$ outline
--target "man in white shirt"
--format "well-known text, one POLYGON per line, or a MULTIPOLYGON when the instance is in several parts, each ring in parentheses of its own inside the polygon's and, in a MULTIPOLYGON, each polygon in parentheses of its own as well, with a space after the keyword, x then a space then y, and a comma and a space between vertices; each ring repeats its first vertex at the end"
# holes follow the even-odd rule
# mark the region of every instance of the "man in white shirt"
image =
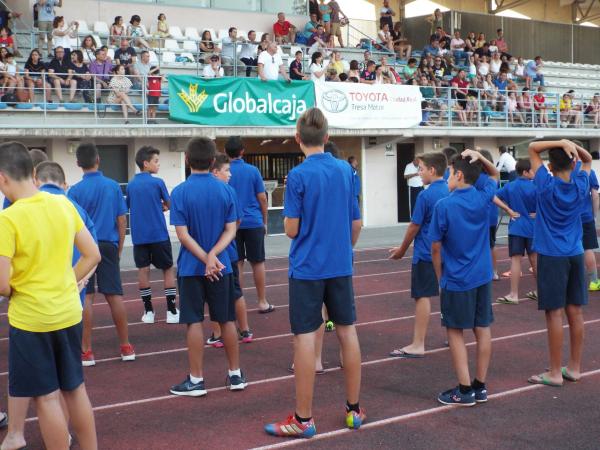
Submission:
POLYGON ((389 0, 383 0, 383 6, 380 10, 380 28, 382 28, 384 24, 388 24, 389 30, 393 30, 393 17, 395 16, 395 12, 390 8, 389 4, 389 0))
POLYGON ((204 66, 202 76, 205 78, 220 78, 224 76, 224 71, 221 66, 220 59, 218 55, 212 55, 210 58, 210 64, 204 66))
POLYGON ((248 39, 242 44, 242 48, 240 52, 240 60, 245 64, 246 68, 246 77, 250 77, 252 70, 252 68, 257 66, 257 54, 258 42, 256 42, 256 32, 252 30, 248 32, 248 39))
POLYGON ((517 175, 516 170, 516 161, 514 157, 509 153, 507 147, 504 145, 500 145, 499 148, 500 157, 496 164, 496 168, 500 171, 500 180, 507 180, 511 181, 515 179, 517 175))
POLYGON ((418 160, 415 156, 415 159, 410 163, 406 165, 404 173, 404 177, 407 182, 409 189, 409 197, 410 215, 412 218, 412 212, 414 208, 416 201, 417 196, 423 189, 423 183, 419 173, 418 160))
POLYGON ((285 66, 281 57, 277 50, 278 50, 277 43, 270 43, 266 51, 261 52, 258 59, 258 77, 263 81, 278 80, 279 76, 283 77, 286 81, 291 82, 285 66))
POLYGON ((454 58, 455 64, 459 65, 459 60, 464 59, 464 65, 469 65, 469 57, 470 53, 465 51, 466 45, 465 41, 460 37, 460 31, 456 30, 454 32, 454 36, 450 43, 452 54, 454 58))

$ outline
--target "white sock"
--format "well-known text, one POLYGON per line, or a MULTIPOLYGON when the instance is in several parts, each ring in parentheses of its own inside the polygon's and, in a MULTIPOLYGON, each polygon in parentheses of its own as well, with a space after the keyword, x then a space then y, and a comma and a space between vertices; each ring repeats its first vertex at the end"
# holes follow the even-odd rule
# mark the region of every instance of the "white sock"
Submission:
POLYGON ((235 370, 229 370, 228 373, 229 377, 237 376, 241 376, 241 371, 239 368, 235 370))
POLYGON ((192 383, 197 384, 203 381, 203 377, 194 377, 194 376, 190 374, 189 376, 192 383))

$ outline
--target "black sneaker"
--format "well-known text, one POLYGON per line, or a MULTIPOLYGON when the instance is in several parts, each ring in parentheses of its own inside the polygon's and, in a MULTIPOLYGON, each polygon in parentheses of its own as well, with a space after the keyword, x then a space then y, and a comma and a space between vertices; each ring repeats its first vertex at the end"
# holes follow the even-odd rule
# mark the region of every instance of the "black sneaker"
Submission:
POLYGON ((247 383, 244 375, 242 371, 240 376, 236 375, 232 376, 227 375, 226 384, 229 388, 229 390, 234 391, 244 390, 246 388, 247 384, 247 383))
POLYGON ((197 397, 203 396, 207 394, 207 390, 205 388, 204 381, 197 383, 192 383, 188 374, 188 376, 185 381, 179 384, 175 385, 171 387, 170 392, 175 395, 197 397))
POLYGON ((474 388, 475 398, 476 403, 484 403, 488 401, 487 389, 484 387, 482 388, 474 388))
POLYGON ((446 405, 473 406, 476 404, 475 393, 472 389, 466 393, 461 393, 459 386, 439 394, 438 399, 439 402, 446 405))

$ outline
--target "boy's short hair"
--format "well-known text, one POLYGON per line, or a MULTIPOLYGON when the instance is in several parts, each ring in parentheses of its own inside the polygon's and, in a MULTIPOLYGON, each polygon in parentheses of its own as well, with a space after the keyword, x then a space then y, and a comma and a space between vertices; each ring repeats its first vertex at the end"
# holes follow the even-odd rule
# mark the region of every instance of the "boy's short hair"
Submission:
POLYGON ((324 152, 329 153, 335 158, 338 159, 339 157, 339 149, 337 145, 332 141, 328 141, 325 145, 324 148, 324 152))
POLYGON ((451 158, 450 164, 453 168, 455 172, 459 171, 463 173, 465 183, 472 185, 476 182, 480 175, 482 170, 482 165, 480 161, 473 162, 472 164, 470 155, 465 158, 458 154, 451 158))
POLYGON ((447 161, 446 157, 443 153, 439 152, 432 152, 419 155, 418 159, 422 161, 424 165, 428 168, 433 168, 435 171, 437 176, 442 176, 444 173, 447 166, 447 161))
POLYGON ((295 52, 295 56, 298 56, 299 54, 302 55, 303 53, 303 52, 299 50, 295 52))
POLYGON ((159 155, 161 151, 152 146, 142 146, 137 152, 135 158, 136 165, 143 171, 144 167, 144 162, 150 162, 154 155, 159 155))
POLYGON ((77 163, 79 167, 86 170, 94 168, 98 160, 99 156, 98 151, 94 143, 81 143, 77 148, 76 153, 76 157, 77 163))
POLYGON ((198 170, 206 170, 210 169, 217 153, 215 144, 213 140, 205 137, 192 138, 188 143, 185 154, 186 154, 187 161, 191 169, 198 170))
POLYGON ((442 152, 445 156, 447 160, 447 164, 449 164, 449 163, 454 156, 458 154, 458 150, 454 147, 450 146, 448 146, 444 148, 443 147, 442 152))
POLYGON ((63 168, 59 164, 55 162, 45 161, 36 166, 35 171, 36 172, 35 176, 37 180, 43 183, 50 183, 62 186, 66 183, 66 177, 63 168))
POLYGON ((522 175, 524 172, 532 170, 531 169, 531 164, 530 160, 525 158, 522 158, 517 160, 516 164, 515 169, 518 175, 522 175))
POLYGON ((6 176, 15 181, 22 181, 32 177, 33 173, 33 163, 27 147, 22 143, 15 141, 12 141, 0 144, 0 171, 6 176))
POLYGON ((225 150, 227 155, 231 158, 238 158, 241 154, 244 149, 244 145, 242 139, 238 136, 230 136, 227 141, 225 145, 225 150))
POLYGON ((41 163, 49 160, 48 155, 43 151, 39 149, 32 149, 28 151, 30 155, 32 160, 33 166, 35 168, 41 163))
POLYGON ((325 143, 325 139, 328 133, 328 121, 320 109, 316 108, 311 108, 302 114, 297 123, 297 129, 300 140, 305 146, 314 147, 323 146, 325 143))
POLYGON ((348 74, 344 73, 340 73, 338 76, 341 82, 346 82, 348 79, 348 74))
POLYGON ((571 169, 572 160, 564 150, 560 147, 552 148, 548 151, 549 160, 552 170, 557 171, 563 171, 571 169))
POLYGON ((214 163, 213 162, 212 170, 221 170, 226 164, 230 164, 230 158, 226 154, 221 152, 217 152, 214 163))

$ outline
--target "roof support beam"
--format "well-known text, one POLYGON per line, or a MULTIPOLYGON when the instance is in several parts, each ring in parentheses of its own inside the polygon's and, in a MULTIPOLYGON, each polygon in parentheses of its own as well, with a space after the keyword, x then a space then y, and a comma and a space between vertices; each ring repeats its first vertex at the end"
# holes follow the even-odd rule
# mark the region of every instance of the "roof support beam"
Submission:
POLYGON ((496 0, 494 3, 494 0, 487 0, 488 8, 488 12, 491 14, 496 14, 512 8, 520 6, 529 2, 529 0, 496 0), (495 7, 493 6, 495 2, 495 7))
POLYGON ((597 7, 600 3, 598 0, 590 0, 587 6, 582 2, 576 0, 571 4, 572 12, 572 19, 573 23, 578 24, 587 21, 591 21, 600 18, 600 12, 594 11, 592 13, 592 8, 596 5, 597 7))

